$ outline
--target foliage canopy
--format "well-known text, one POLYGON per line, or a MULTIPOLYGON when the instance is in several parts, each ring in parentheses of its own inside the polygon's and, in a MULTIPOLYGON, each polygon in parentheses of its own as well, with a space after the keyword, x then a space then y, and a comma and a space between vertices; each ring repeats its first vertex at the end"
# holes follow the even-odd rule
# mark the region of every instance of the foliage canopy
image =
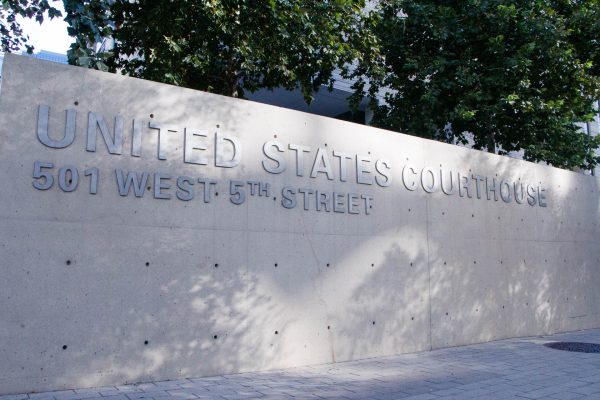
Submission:
POLYGON ((359 36, 364 4, 364 0, 334 0, 328 1, 290 0, 212 0, 198 1, 176 0, 117 0, 109 2, 65 0, 70 33, 77 38, 69 53, 71 63, 114 71, 119 70, 128 75, 242 98, 247 90, 252 92, 260 88, 300 88, 305 98, 310 101, 314 93, 323 85, 332 86, 332 72, 339 68, 343 69, 360 54, 350 42, 359 36), (112 42, 109 50, 95 50, 94 45, 109 36, 112 42))
POLYGON ((543 161, 559 167, 591 168, 600 161, 593 151, 600 145, 600 137, 592 138, 582 132, 574 122, 590 120, 597 111, 592 105, 599 95, 599 75, 600 3, 596 1, 562 0, 468 0, 464 1, 404 0, 383 0, 376 12, 378 20, 376 30, 383 56, 380 68, 370 70, 371 96, 379 90, 387 90, 386 102, 375 107, 375 124, 386 128, 441 141, 466 143, 470 134, 476 148, 504 154, 522 149, 526 160, 543 161))

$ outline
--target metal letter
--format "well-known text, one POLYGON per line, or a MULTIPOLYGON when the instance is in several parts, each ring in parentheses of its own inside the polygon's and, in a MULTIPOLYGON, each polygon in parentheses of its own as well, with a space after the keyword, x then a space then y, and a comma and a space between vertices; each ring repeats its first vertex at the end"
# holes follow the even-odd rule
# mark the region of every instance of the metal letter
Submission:
POLYGON ((314 160, 310 176, 312 178, 316 178, 319 172, 325 173, 327 175, 327 179, 332 180, 334 179, 333 173, 328 155, 325 149, 319 147, 314 160))
POLYGON ((311 150, 311 148, 295 144, 289 144, 288 146, 290 150, 292 150, 296 152, 296 172, 297 176, 302 177, 304 176, 304 155, 303 153, 312 151, 311 150))
POLYGON ((366 156, 356 155, 356 167, 357 183, 361 184, 372 185, 373 183, 372 170, 368 169, 365 163, 372 163, 371 157, 366 156))
POLYGON ((547 207, 546 196, 546 189, 540 186, 538 188, 538 203, 540 207, 547 207))
POLYGON ((232 180, 230 183, 230 201, 234 204, 239 205, 244 203, 246 196, 244 188, 246 182, 240 181, 236 181, 232 180))
POLYGON ((410 185, 406 182, 408 181, 407 177, 409 173, 416 177, 417 173, 417 168, 410 164, 408 164, 404 166, 402 173, 402 178, 404 186, 409 190, 412 191, 416 190, 417 186, 416 178, 415 180, 414 178, 410 185))
POLYGON ((347 181, 347 160, 351 160, 354 158, 352 154, 341 152, 335 151, 334 149, 333 154, 333 156, 339 158, 340 172, 340 181, 345 182, 347 181))
POLYGON ((59 188, 65 192, 72 192, 77 188, 78 184, 78 172, 75 166, 67 165, 59 169, 59 188), (67 181, 67 172, 71 178, 67 181))
POLYGON ((432 193, 436 191, 438 187, 438 185, 436 179, 436 175, 433 170, 432 168, 426 167, 422 169, 421 174, 421 179, 420 177, 422 189, 423 188, 427 193, 432 193), (428 186, 425 182, 425 177, 427 173, 431 176, 431 185, 428 186))
POLYGON ((536 188, 532 187, 531 185, 527 185, 527 201, 530 206, 535 206, 537 202, 537 196, 536 192, 537 192, 536 188))
POLYGON ((351 214, 359 214, 359 212, 358 208, 360 205, 359 203, 360 197, 358 194, 350 193, 348 193, 348 212, 351 214))
POLYGON ((162 142, 166 140, 166 136, 163 131, 170 132, 178 132, 178 128, 174 127, 168 127, 160 125, 151 121, 149 123, 149 128, 152 129, 158 130, 157 158, 160 160, 167 160, 166 153, 162 142))
POLYGON ((70 109, 66 110, 65 134, 62 139, 58 140, 50 139, 48 131, 49 109, 49 105, 39 105, 38 111, 37 136, 39 141, 46 146, 52 148, 64 148, 73 143, 75 137, 76 125, 76 110, 70 109))
POLYGON ((51 188, 53 184, 54 180, 52 173, 42 171, 42 168, 54 168, 54 164, 50 162, 35 161, 34 165, 33 178, 36 179, 44 178, 44 182, 36 181, 32 182, 34 187, 39 190, 47 190, 51 188))
POLYGON ((259 184, 259 182, 255 181, 248 181, 248 183, 250 187, 250 192, 251 196, 253 196, 257 195, 259 184))
POLYGON ((266 182, 260 182, 259 185, 259 196, 263 197, 270 197, 270 193, 271 193, 270 189, 271 189, 270 183, 266 182))
POLYGON ((136 172, 128 172, 127 178, 125 180, 123 171, 119 169, 116 169, 117 186, 118 190, 120 196, 128 196, 131 186, 133 186, 135 197, 143 197, 145 188, 148 180, 148 173, 146 172, 143 173, 141 179, 138 179, 138 176, 136 172))
POLYGON ((364 199, 365 203, 365 214, 368 215, 370 214, 370 211, 372 207, 373 197, 374 196, 366 195, 361 195, 361 198, 364 199))
POLYGON ((89 193, 92 194, 97 194, 97 188, 99 176, 99 172, 98 168, 92 167, 94 168, 89 168, 84 171, 84 175, 86 176, 90 176, 90 184, 89 193))
POLYGON ((199 177, 198 182, 203 184, 203 199, 204 203, 210 203, 211 199, 211 189, 210 191, 211 186, 217 187, 216 186, 217 182, 218 181, 205 178, 200 178, 199 177))
POLYGON ((333 192, 333 208, 334 212, 342 213, 346 212, 345 206, 346 207, 345 201, 346 199, 346 194, 344 193, 333 192))
POLYGON ((453 174, 452 171, 449 171, 450 185, 450 189, 445 188, 444 183, 444 173, 443 169, 440 169, 440 186, 442 190, 443 193, 447 195, 452 195, 456 193, 456 185, 453 178, 453 174))
POLYGON ((207 138, 207 134, 201 133, 200 131, 187 128, 184 128, 184 163, 188 163, 200 165, 208 165, 208 159, 202 156, 202 155, 199 151, 207 150, 207 146, 202 145, 197 138, 207 138))
POLYGON ((291 187, 287 186, 282 189, 282 198, 281 202, 282 206, 288 209, 291 209, 295 207, 297 203, 297 202, 295 194, 295 190, 291 187))
POLYGON ((167 190, 171 188, 171 185, 168 183, 163 183, 162 180, 171 180, 171 175, 157 172, 154 175, 154 198, 159 199, 170 199, 171 195, 168 193, 162 193, 162 188, 167 190))
POLYGON ((500 190, 500 196, 502 200, 506 203, 507 203, 511 202, 512 198, 511 189, 512 185, 508 182, 503 180, 500 183, 499 192, 500 190), (506 187, 507 191, 506 195, 505 193, 506 192, 502 190, 506 187))
POLYGON ((298 191, 298 193, 302 193, 303 195, 304 206, 304 210, 308 211, 309 209, 309 196, 314 193, 314 190, 313 190, 309 188, 299 188, 298 191))
POLYGON ((109 153, 118 155, 122 154, 123 138, 123 119, 120 115, 115 117, 114 134, 114 140, 110 135, 108 127, 101 114, 93 112, 88 112, 88 118, 87 137, 86 150, 90 152, 96 152, 97 131, 99 128, 109 153))
POLYGON ((266 157, 276 162, 278 166, 272 166, 268 164, 266 160, 262 161, 263 168, 268 172, 274 174, 278 174, 283 172, 286 168, 285 163, 285 159, 277 153, 284 153, 283 146, 280 142, 275 140, 271 140, 264 143, 263 148, 263 152, 266 157), (276 151, 272 150, 276 148, 276 151))
POLYGON ((326 212, 330 212, 330 203, 331 197, 329 192, 322 192, 317 190, 315 198, 316 198, 316 210, 320 212, 323 206, 326 212))
POLYGON ((215 135, 215 166, 219 167, 230 168, 240 165, 242 149, 240 144, 239 139, 234 136, 221 133, 217 132, 215 135), (225 153, 224 146, 228 141, 232 150, 232 154, 228 160, 225 159, 225 153))
POLYGON ((391 169, 390 162, 384 159, 378 159, 375 164, 375 168, 379 175, 375 176, 375 180, 378 185, 382 187, 387 187, 391 185, 392 181, 391 169), (385 178, 385 180, 381 178, 385 178))
POLYGON ((493 191, 494 201, 498 201, 498 192, 497 194, 498 188, 497 183, 495 178, 491 179, 492 184, 490 186, 490 179, 486 178, 486 187, 487 199, 491 201, 491 194, 493 191))
POLYGON ((481 197, 480 182, 483 183, 486 178, 480 175, 472 174, 472 177, 475 182, 476 190, 476 195, 479 200, 481 197))
POLYGON ((520 183, 515 182, 514 185, 514 195, 515 201, 519 204, 523 204, 525 200, 525 190, 523 183, 519 182, 520 183), (520 194, 519 196, 518 186, 520 186, 520 194))
POLYGON ((177 185, 178 189, 176 192, 176 197, 180 200, 184 201, 188 201, 192 200, 195 196, 194 183, 193 178, 186 176, 179 176, 177 180, 177 185))
POLYGON ((131 155, 135 157, 141 157, 142 151, 142 126, 141 122, 134 118, 133 123, 132 144, 131 155))
POLYGON ((471 180, 469 176, 467 175, 462 175, 458 172, 459 184, 459 195, 460 197, 464 197, 463 188, 466 192, 466 194, 468 198, 472 198, 472 196, 470 190, 470 184, 471 180))

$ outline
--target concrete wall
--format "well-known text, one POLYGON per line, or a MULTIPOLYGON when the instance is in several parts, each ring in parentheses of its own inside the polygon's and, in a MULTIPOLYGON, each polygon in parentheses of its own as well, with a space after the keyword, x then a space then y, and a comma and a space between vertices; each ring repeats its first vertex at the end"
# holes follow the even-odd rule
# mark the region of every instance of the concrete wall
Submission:
MULTIPOLYGON (((8 55, 4 64, 0 116, 0 394, 198 376, 332 362, 417 351, 526 335, 600 327, 600 212, 598 180, 593 177, 308 114, 100 72, 8 55), (116 116, 122 117, 124 142, 121 154, 110 154, 97 126, 96 151, 86 151, 90 111, 103 119, 112 136, 116 116), (282 196, 283 187, 341 193, 337 212, 317 211, 313 197, 306 212, 300 196, 294 209, 282 196), (74 142, 65 148, 52 148, 40 142, 38 116, 41 104, 49 106, 49 144, 65 137, 66 109, 76 110, 74 142), (448 196, 439 189, 427 194, 416 175, 427 166, 434 173, 461 174, 462 191, 448 196), (235 135, 240 164, 227 169, 214 165, 214 135, 235 135), (116 170, 150 173, 143 197, 119 195, 116 170), (522 202, 488 199, 485 182, 505 181, 505 199, 510 185, 521 182, 533 193, 522 202), (246 201, 238 205, 231 203, 230 181, 269 183, 269 195, 251 195, 251 185, 245 184, 246 201), (184 127, 206 133, 206 138, 188 136, 189 144, 208 150, 188 150, 188 154, 207 158, 208 166, 183 162, 184 127), (195 198, 187 202, 177 198, 176 181, 179 176, 194 178, 195 198), (281 142, 283 153, 267 145, 267 152, 281 156, 287 168, 279 174, 266 172, 278 165, 263 152, 263 145, 272 139, 281 142), (298 176, 295 154, 288 144, 306 145, 304 176, 298 176), (141 135, 141 157, 131 156, 133 119, 141 135), (163 159, 158 159, 158 130, 149 128, 150 123, 170 126, 178 132, 161 131, 163 159), (210 202, 205 202, 199 177, 213 179, 210 202), (341 181, 340 160, 332 151, 348 153, 346 181, 341 181), (45 191, 45 178, 33 179, 35 162, 42 174, 52 174, 53 185, 45 191), (90 194, 91 168, 98 168, 97 194, 90 194), (152 178, 157 172, 171 189, 156 189, 152 178), (77 168, 80 182, 73 191, 73 178, 67 165, 77 168), (309 177, 318 148, 322 148, 313 178, 309 177), (324 171, 329 160, 330 180, 324 171), (348 209, 348 192, 354 205, 348 209)), ((221 143, 223 160, 233 159, 233 144, 226 140, 221 143)), ((430 190, 431 174, 425 172, 424 187, 430 190)))

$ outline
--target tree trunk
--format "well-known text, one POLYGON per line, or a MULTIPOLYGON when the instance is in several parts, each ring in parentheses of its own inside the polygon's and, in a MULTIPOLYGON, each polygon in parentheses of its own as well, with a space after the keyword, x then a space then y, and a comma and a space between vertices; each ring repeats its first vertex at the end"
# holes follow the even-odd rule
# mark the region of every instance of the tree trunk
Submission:
POLYGON ((491 131, 490 131, 487 136, 487 148, 488 152, 496 154, 496 148, 495 137, 495 133, 491 131))

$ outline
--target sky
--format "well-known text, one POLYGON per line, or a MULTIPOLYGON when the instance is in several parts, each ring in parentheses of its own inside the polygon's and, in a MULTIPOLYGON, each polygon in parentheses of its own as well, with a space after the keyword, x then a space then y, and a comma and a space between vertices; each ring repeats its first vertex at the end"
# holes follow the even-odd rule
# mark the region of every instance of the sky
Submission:
MULTIPOLYGON (((28 44, 35 46, 34 53, 44 50, 65 54, 73 40, 67 33, 67 24, 60 17, 52 19, 45 18, 44 23, 41 25, 32 19, 19 18, 19 22, 25 34, 29 36, 28 44)), ((62 2, 51 2, 52 6, 57 8, 64 14, 64 10, 62 2)))

